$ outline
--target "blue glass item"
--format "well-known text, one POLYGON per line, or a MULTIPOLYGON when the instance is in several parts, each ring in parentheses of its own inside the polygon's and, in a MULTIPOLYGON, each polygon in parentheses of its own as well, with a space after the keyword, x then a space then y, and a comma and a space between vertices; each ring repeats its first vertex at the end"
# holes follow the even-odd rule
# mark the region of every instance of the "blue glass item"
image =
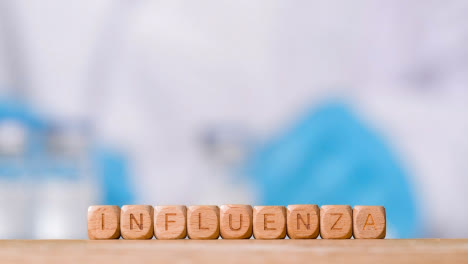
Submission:
POLYGON ((27 105, 17 98, 10 98, 0 97, 0 122, 14 121, 15 122, 22 125, 26 130, 26 143, 23 155, 27 159, 29 159, 40 154, 44 148, 44 131, 46 127, 46 122, 27 105))
POLYGON ((323 205, 327 204, 372 205, 382 205, 386 207, 388 224, 399 237, 414 237, 420 235, 421 229, 418 225, 418 217, 410 179, 403 169, 397 157, 395 157, 383 139, 358 119, 346 103, 337 100, 324 103, 317 108, 310 110, 294 125, 257 148, 253 153, 246 167, 247 173, 257 185, 262 196, 262 203, 268 205, 280 205, 308 203, 323 205))
POLYGON ((44 123, 30 108, 17 98, 11 97, 0 97, 0 206, 3 212, 0 216, 0 238, 18 239, 19 238, 30 238, 32 231, 32 210, 34 206, 32 192, 33 188, 28 180, 30 179, 30 169, 28 165, 29 161, 39 152, 44 123))
POLYGON ((99 175, 99 181, 103 195, 102 199, 103 204, 113 205, 117 205, 121 206, 127 204, 134 204, 135 199, 130 177, 130 172, 128 166, 128 161, 125 155, 119 151, 116 150, 109 147, 100 146, 95 148, 93 152, 93 158, 97 175, 99 175))

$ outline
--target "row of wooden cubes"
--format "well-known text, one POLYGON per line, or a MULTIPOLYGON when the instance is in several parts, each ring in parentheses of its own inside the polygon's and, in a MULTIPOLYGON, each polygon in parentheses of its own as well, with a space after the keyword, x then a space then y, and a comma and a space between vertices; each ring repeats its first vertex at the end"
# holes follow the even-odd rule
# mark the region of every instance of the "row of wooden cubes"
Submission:
POLYGON ((384 238, 386 234, 386 214, 383 206, 356 206, 352 209, 349 205, 325 205, 320 208, 316 205, 262 206, 238 205, 206 206, 163 206, 137 205, 126 205, 121 208, 117 206, 100 205, 98 206, 90 206, 88 210, 88 235, 90 239, 116 239, 121 236, 125 239, 150 239, 154 236, 158 239, 184 239, 187 235, 191 239, 216 239, 220 236, 224 239, 249 239, 252 235, 257 239, 283 239, 287 234, 290 239, 312 239, 317 238, 319 234, 325 239, 348 239, 352 237, 356 238, 379 239, 384 238))

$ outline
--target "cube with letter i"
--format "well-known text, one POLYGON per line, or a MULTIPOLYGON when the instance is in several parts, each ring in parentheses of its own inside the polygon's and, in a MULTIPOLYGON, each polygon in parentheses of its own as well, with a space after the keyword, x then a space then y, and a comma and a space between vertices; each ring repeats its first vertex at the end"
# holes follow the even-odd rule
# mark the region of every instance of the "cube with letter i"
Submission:
POLYGON ((87 224, 88 222, 88 235, 89 239, 116 239, 120 237, 120 209, 118 206, 102 205, 98 205, 94 206, 90 206, 88 209, 87 224))

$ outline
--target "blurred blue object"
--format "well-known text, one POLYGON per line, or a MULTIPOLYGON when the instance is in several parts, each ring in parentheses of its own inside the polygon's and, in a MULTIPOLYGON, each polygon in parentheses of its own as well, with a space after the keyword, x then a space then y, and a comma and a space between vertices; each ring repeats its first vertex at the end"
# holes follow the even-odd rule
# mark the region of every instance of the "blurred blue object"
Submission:
POLYGON ((13 98, 0 98, 0 120, 11 119, 17 120, 22 123, 26 124, 29 128, 34 129, 43 128, 44 124, 43 120, 37 115, 25 104, 21 100, 13 98))
POLYGON ((102 192, 102 200, 103 204, 116 205, 133 204, 135 199, 131 186, 129 170, 126 157, 123 153, 108 147, 101 147, 103 146, 95 148, 93 157, 99 179, 102 192))
POLYGON ((29 219, 33 219, 34 200, 32 196, 34 188, 30 182, 30 166, 27 165, 39 151, 45 125, 42 119, 37 115, 25 104, 19 98, 9 97, 0 97, 0 207, 3 213, 0 214, 0 238, 4 239, 23 238, 30 238, 33 231, 32 225, 29 219))
POLYGON ((17 179, 24 176, 26 172, 25 161, 38 152, 39 144, 41 141, 41 133, 44 129, 45 125, 42 119, 27 107, 22 101, 15 98, 6 98, 2 97, 0 100, 0 177, 12 179, 17 179))
POLYGON ((38 115, 26 104, 21 100, 17 98, 3 97, 0 100, 0 125, 13 122, 21 126, 22 130, 26 133, 26 138, 24 144, 24 149, 19 149, 21 155, 25 155, 28 159, 33 155, 37 155, 44 147, 43 140, 44 142, 43 136, 46 126, 46 122, 38 115))
POLYGON ((263 203, 269 205, 279 205, 309 203, 319 204, 380 205, 385 206, 387 213, 387 220, 394 236, 402 237, 418 237, 421 228, 418 223, 415 201, 411 191, 411 187, 408 177, 384 141, 376 134, 359 121, 346 103, 337 100, 326 102, 317 108, 311 110, 294 126, 257 149, 248 163, 247 172, 255 181, 263 195, 263 203))
POLYGON ((13 97, 0 99, 0 207, 5 214, 0 214, 0 239, 11 238, 82 238, 86 232, 81 215, 90 204, 132 204, 134 200, 129 177, 126 155, 109 147, 103 147, 93 140, 93 132, 87 121, 71 118, 54 120, 40 115, 23 100, 13 97))

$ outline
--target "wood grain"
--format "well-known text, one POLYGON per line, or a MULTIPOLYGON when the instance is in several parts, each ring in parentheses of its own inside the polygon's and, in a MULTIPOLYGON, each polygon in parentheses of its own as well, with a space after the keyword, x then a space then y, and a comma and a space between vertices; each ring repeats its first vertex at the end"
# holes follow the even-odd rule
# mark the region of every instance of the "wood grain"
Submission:
POLYGON ((284 206, 255 206, 253 210, 253 234, 256 239, 281 239, 285 238, 286 234, 286 211, 284 206))
POLYGON ((157 239, 181 239, 186 237, 187 231, 186 233, 187 211, 186 206, 180 205, 176 206, 154 206, 154 234, 157 239))
POLYGON ((354 238, 359 239, 381 239, 385 238, 386 232, 386 214, 384 206, 355 206, 353 210, 353 234, 354 238))
POLYGON ((253 208, 249 205, 222 205, 220 208, 220 231, 222 239, 246 239, 252 237, 253 223, 253 208))
POLYGON ((189 206, 187 213, 187 229, 188 235, 190 239, 218 239, 219 235, 219 206, 204 205, 206 206, 200 205, 202 206, 189 206))
POLYGON ((468 239, 448 240, 433 239, 411 240, 375 239, 376 240, 358 239, 334 240, 315 239, 303 240, 288 239, 278 240, 191 240, 187 239, 177 240, 154 240, 4 240, 0 240, 0 259, 2 263, 20 264, 25 263, 47 263, 54 264, 71 263, 98 263, 102 264, 139 263, 201 263, 205 264, 216 263, 284 263, 288 262, 321 264, 325 263, 368 264, 410 263, 421 264, 444 263, 468 263, 468 239))
POLYGON ((316 205, 288 205, 287 210, 287 233, 289 238, 294 239, 312 239, 316 238, 319 234, 320 208, 316 205))
POLYGON ((121 225, 121 234, 122 238, 127 239, 151 239, 153 236, 153 207, 149 205, 124 205, 121 209, 121 219, 120 217, 121 225))
POLYGON ((102 205, 98 205, 94 206, 90 206, 88 209, 87 223, 88 235, 89 239, 116 239, 120 237, 120 215, 121 211, 118 206, 102 205))
POLYGON ((320 237, 327 239, 347 239, 351 238, 352 234, 353 223, 352 214, 352 208, 348 205, 323 205, 320 210, 320 237))

